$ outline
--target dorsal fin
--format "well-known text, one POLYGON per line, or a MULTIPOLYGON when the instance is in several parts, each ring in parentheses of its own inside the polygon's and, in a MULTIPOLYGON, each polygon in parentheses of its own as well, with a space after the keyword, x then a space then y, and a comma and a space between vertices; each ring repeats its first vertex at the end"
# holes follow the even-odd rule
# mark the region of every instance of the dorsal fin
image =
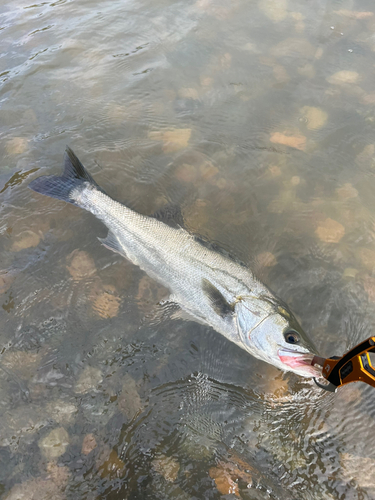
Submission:
POLYGON ((202 278, 202 287, 203 291, 210 301, 213 308, 218 315, 222 317, 228 316, 234 313, 234 306, 228 302, 219 290, 210 282, 206 278, 202 278))

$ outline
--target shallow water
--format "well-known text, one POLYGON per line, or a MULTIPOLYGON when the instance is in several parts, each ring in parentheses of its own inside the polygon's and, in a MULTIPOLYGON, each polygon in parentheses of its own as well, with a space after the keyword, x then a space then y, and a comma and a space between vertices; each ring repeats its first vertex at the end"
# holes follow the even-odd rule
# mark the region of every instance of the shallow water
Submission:
POLYGON ((375 390, 362 384, 351 384, 334 395, 321 392, 313 383, 279 371, 255 359, 207 327, 193 323, 154 317, 155 305, 167 292, 134 266, 101 246, 95 237, 105 235, 105 227, 90 214, 27 190, 27 183, 38 175, 60 172, 65 144, 70 145, 107 193, 147 215, 171 203, 180 205, 188 229, 217 243, 254 267, 263 281, 291 306, 323 355, 340 354, 372 333, 375 316, 375 200, 374 83, 375 71, 375 12, 372 1, 345 0, 305 2, 288 0, 160 2, 140 1, 30 3, 26 0, 0 6, 1 53, 0 60, 1 321, 0 346, 0 498, 8 498, 163 499, 239 498, 250 499, 374 499, 375 390))

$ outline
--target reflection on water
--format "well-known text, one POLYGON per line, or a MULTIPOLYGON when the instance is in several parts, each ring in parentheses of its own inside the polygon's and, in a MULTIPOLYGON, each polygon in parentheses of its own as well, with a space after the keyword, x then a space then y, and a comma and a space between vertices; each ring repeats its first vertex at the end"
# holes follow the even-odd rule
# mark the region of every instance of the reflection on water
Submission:
POLYGON ((322 393, 311 382, 279 371, 255 359, 208 328, 194 323, 162 318, 155 313, 155 305, 167 292, 127 261, 101 247, 96 237, 106 235, 103 226, 89 214, 25 189, 30 179, 37 173, 59 173, 65 144, 70 144, 108 194, 148 215, 170 204, 179 206, 188 229, 217 243, 256 269, 260 277, 293 308, 323 355, 339 354, 371 334, 375 318, 374 168, 375 164, 374 121, 374 2, 363 0, 299 2, 295 0, 156 2, 139 0, 107 3, 58 1, 35 4, 23 0, 0 7, 2 49, 0 58, 1 128, 0 155, 1 228, 0 461, 0 498, 175 499, 211 498, 278 499, 374 499, 374 443, 375 391, 358 383, 341 389, 336 395, 322 393))

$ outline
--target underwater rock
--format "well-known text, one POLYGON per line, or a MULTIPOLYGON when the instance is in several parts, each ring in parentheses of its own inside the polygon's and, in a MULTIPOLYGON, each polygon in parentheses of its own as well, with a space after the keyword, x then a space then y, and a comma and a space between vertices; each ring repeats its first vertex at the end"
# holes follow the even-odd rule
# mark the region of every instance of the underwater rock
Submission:
POLYGON ((149 138, 153 140, 162 141, 163 143, 163 152, 168 153, 174 152, 187 147, 190 139, 192 130, 187 128, 185 129, 173 129, 165 131, 157 131, 149 132, 149 138))
POLYGON ((38 234, 30 230, 24 230, 21 234, 17 236, 16 240, 12 243, 11 251, 18 252, 25 249, 35 247, 39 245, 41 238, 38 234))
POLYGON ((137 388, 137 384, 133 378, 129 374, 125 374, 122 390, 117 400, 118 406, 121 412, 131 421, 139 412, 140 414, 143 410, 144 406, 138 392, 137 388))
POLYGON ((271 135, 270 140, 273 143, 279 144, 295 148, 304 151, 306 147, 306 137, 302 135, 290 135, 286 133, 275 132, 271 135))
POLYGON ((115 287, 109 284, 105 285, 102 284, 96 292, 91 294, 90 298, 91 298, 93 310, 102 318, 112 318, 118 315, 121 302, 121 298, 117 295, 115 287))
POLYGON ((88 433, 90 434, 86 434, 83 440, 82 444, 81 453, 85 455, 87 455, 97 447, 97 443, 95 437, 92 433, 88 433))
POLYGON ((342 238, 345 234, 345 229, 343 225, 336 221, 330 218, 328 218, 322 221, 315 231, 315 233, 321 241, 328 243, 338 243, 342 238))
POLYGON ((87 366, 80 375, 77 382, 75 386, 75 392, 79 394, 84 394, 90 391, 95 390, 100 383, 103 379, 102 372, 97 368, 91 366, 87 366))
POLYGON ((306 125, 307 129, 312 130, 318 130, 324 126, 328 118, 328 114, 320 108, 308 106, 305 106, 301 109, 301 113, 307 122, 306 125))
POLYGON ((47 403, 46 410, 47 412, 54 421, 60 424, 65 425, 71 424, 74 420, 74 416, 77 412, 77 407, 73 404, 66 401, 62 399, 57 399, 47 403))
POLYGON ((356 83, 359 81, 360 77, 358 73, 354 71, 347 70, 344 70, 337 72, 327 78, 328 83, 335 85, 352 84, 356 83))
POLYGON ((268 18, 274 22, 279 22, 284 20, 288 15, 288 4, 287 0, 261 0, 258 4, 259 10, 265 14, 268 18))
POLYGON ((57 458, 64 454, 69 444, 69 436, 66 430, 62 427, 51 430, 48 435, 43 438, 39 441, 39 447, 41 451, 48 459, 52 459, 57 458))
POLYGON ((173 457, 167 457, 166 455, 160 454, 152 462, 152 466, 154 470, 163 476, 166 480, 170 482, 174 482, 177 478, 180 467, 179 462, 173 457))
POLYGON ((6 151, 9 155, 18 155, 24 153, 27 149, 28 139, 27 139, 23 137, 15 137, 7 141, 5 145, 6 151))
POLYGON ((92 258, 87 252, 77 249, 70 254, 67 259, 68 263, 67 268, 70 274, 74 280, 81 280, 91 276, 96 273, 96 268, 94 262, 92 258))

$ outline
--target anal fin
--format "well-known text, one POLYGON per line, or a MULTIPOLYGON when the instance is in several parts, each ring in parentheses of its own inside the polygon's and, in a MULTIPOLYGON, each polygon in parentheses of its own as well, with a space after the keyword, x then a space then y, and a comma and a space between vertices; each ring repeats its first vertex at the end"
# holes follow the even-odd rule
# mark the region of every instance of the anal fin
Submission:
POLYGON ((202 280, 202 287, 203 291, 210 301, 212 307, 219 316, 224 317, 231 315, 234 311, 234 306, 228 302, 219 290, 210 282, 204 278, 202 280))
POLYGON ((123 249, 121 244, 118 239, 113 232, 109 230, 107 235, 106 238, 98 238, 98 239, 102 244, 104 246, 110 250, 117 253, 121 254, 123 257, 125 254, 124 249, 123 249))

